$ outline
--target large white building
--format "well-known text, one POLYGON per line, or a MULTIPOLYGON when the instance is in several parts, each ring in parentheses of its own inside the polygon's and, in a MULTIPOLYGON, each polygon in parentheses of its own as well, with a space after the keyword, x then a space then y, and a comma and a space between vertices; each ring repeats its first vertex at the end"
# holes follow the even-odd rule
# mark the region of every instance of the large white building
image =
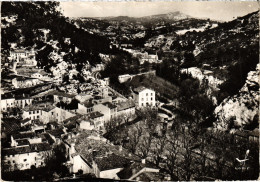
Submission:
POLYGON ((37 168, 42 167, 46 165, 46 159, 48 159, 52 154, 52 150, 49 144, 47 143, 38 143, 36 144, 32 144, 24 145, 19 147, 15 147, 3 149, 2 150, 3 166, 5 166, 3 170, 7 171, 22 170, 31 169, 33 165, 37 168))
POLYGON ((27 95, 12 96, 2 95, 1 98, 1 111, 7 111, 9 107, 10 108, 13 108, 17 107, 19 108, 23 108, 28 105, 31 105, 33 99, 27 95))
POLYGON ((29 51, 24 49, 15 49, 17 50, 12 50, 10 51, 10 55, 9 59, 17 61, 19 63, 21 63, 21 65, 26 66, 36 66, 37 64, 35 53, 33 50, 29 51))
POLYGON ((23 110, 23 114, 22 115, 23 119, 25 119, 27 118, 31 120, 39 119, 41 121, 45 124, 54 121, 59 123, 71 117, 75 116, 75 114, 60 108, 59 108, 47 103, 40 103, 42 104, 37 104, 25 107, 23 110))
POLYGON ((139 87, 135 89, 134 88, 134 92, 133 97, 135 101, 136 106, 138 107, 155 106, 155 91, 152 90, 145 87, 139 87))

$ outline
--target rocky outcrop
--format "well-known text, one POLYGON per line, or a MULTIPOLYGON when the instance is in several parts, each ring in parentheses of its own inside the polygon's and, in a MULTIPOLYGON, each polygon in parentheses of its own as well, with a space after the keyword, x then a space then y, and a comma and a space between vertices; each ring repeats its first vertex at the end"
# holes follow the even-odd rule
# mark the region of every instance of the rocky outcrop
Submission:
POLYGON ((246 126, 250 125, 257 120, 258 120, 259 106, 259 82, 260 64, 258 64, 256 70, 257 71, 250 71, 248 74, 247 79, 245 84, 240 90, 238 94, 231 97, 226 98, 215 110, 215 114, 217 118, 217 123, 216 121, 215 126, 216 128, 225 130, 233 128, 233 127, 238 128, 243 128, 246 126))

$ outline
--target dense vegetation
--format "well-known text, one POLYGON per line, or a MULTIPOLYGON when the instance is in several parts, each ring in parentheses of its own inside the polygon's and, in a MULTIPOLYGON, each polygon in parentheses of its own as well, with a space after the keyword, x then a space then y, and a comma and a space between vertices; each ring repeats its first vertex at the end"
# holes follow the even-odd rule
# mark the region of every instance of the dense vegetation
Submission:
POLYGON ((10 26, 2 29, 2 48, 8 51, 10 45, 7 43, 14 42, 21 46, 29 48, 34 47, 39 50, 36 56, 38 62, 38 66, 45 67, 47 72, 50 67, 55 65, 55 61, 49 57, 51 53, 57 51, 58 53, 65 52, 64 61, 77 64, 82 64, 88 62, 93 65, 102 61, 98 55, 100 53, 105 53, 109 52, 109 41, 104 37, 89 33, 80 28, 77 27, 69 22, 69 19, 64 17, 58 10, 59 2, 2 2, 2 16, 13 15, 17 15, 16 24, 10 26), (40 29, 50 30, 49 31, 46 42, 42 38, 44 34, 40 29), (57 41, 57 49, 55 49, 50 41, 57 41), (65 38, 70 38, 70 44, 65 43, 65 38))

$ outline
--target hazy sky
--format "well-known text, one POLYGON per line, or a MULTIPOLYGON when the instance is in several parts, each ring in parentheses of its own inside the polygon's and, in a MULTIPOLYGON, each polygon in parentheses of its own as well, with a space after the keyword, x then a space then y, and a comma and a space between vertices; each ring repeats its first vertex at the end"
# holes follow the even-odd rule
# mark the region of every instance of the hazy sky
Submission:
POLYGON ((69 2, 61 2, 61 6, 64 11, 64 15, 70 17, 94 17, 117 16, 128 16, 137 17, 149 15, 168 13, 170 12, 179 11, 185 14, 195 17, 208 18, 227 21, 233 19, 233 17, 242 16, 259 9, 259 3, 252 1, 243 2, 239 1, 235 2, 209 2, 211 1, 203 2, 194 1, 176 2, 128 2, 90 2, 74 1, 69 2))

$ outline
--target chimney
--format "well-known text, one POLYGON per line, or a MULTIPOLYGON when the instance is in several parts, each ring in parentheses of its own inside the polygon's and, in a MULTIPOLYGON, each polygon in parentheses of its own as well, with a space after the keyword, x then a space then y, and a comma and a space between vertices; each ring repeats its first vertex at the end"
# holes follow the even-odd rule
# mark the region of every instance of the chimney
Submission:
POLYGON ((146 163, 145 159, 143 159, 141 160, 142 164, 145 164, 146 163))

